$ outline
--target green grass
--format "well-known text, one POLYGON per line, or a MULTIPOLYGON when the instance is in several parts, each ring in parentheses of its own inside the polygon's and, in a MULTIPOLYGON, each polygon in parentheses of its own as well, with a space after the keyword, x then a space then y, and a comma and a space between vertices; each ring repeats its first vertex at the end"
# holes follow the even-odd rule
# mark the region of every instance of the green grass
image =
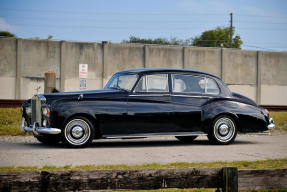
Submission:
MULTIPOLYGON (((21 119, 20 108, 0 108, 0 135, 10 135, 14 136, 19 135, 23 135, 19 128, 19 127, 21 123, 21 119)), ((287 132, 287 112, 272 112, 271 111, 270 116, 274 119, 276 126, 275 130, 272 132, 279 132, 277 131, 283 132, 287 132)))
POLYGON ((287 132, 287 112, 270 112, 270 116, 272 117, 274 121, 276 126, 275 131, 280 131, 287 132))
POLYGON ((42 167, 35 167, 37 166, 29 167, 0 167, 0 172, 10 172, 33 171, 65 171, 74 170, 72 171, 81 170, 127 170, 154 169, 160 169, 183 168, 211 168, 232 167, 236 167, 239 169, 282 169, 287 168, 287 158, 283 159, 273 159, 267 160, 249 161, 245 161, 223 162, 222 161, 216 162, 190 163, 184 162, 178 162, 166 164, 159 164, 155 163, 151 164, 133 165, 122 165, 124 164, 116 165, 102 165, 98 166, 92 165, 88 165, 74 166, 68 165, 60 167, 46 165, 42 167))
POLYGON ((21 123, 21 117, 20 108, 0 108, 0 135, 14 135, 12 136, 18 135, 22 135, 22 133, 19 127, 21 123))

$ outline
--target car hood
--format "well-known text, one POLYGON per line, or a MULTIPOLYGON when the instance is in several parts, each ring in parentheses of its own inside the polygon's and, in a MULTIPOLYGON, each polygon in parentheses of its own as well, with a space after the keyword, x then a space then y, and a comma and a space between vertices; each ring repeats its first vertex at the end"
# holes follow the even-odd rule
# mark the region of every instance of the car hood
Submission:
POLYGON ((77 98, 81 95, 88 97, 90 96, 95 97, 103 97, 112 95, 117 94, 126 93, 126 92, 122 90, 110 89, 100 89, 98 90, 78 91, 70 92, 61 92, 55 93, 43 94, 47 101, 48 102, 52 100, 65 99, 72 99, 77 98))

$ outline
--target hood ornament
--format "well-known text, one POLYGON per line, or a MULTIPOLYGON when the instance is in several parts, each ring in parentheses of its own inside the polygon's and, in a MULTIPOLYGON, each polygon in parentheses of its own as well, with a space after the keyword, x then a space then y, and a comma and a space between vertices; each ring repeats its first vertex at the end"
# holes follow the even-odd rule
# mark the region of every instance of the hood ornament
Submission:
POLYGON ((42 86, 38 86, 34 89, 37 91, 37 95, 39 91, 41 87, 42 86))

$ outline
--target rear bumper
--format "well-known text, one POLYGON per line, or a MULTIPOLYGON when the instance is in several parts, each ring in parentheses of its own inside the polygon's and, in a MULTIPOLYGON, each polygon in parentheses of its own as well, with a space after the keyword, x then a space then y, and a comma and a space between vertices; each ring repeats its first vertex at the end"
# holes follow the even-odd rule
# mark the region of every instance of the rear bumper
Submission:
POLYGON ((23 117, 22 122, 20 126, 21 131, 24 133, 28 132, 32 132, 36 135, 43 134, 47 134, 56 135, 61 133, 61 129, 56 128, 52 128, 42 127, 40 126, 36 123, 33 124, 33 126, 27 126, 27 124, 25 118, 24 119, 23 117))
POLYGON ((275 128, 275 124, 272 118, 269 118, 269 123, 267 127, 269 131, 270 130, 271 130, 275 128))

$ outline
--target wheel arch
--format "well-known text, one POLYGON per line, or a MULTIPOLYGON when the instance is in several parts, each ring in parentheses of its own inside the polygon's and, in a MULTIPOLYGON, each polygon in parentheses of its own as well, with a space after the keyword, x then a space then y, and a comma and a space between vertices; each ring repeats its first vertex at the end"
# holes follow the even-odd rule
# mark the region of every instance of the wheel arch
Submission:
POLYGON ((95 139, 100 138, 102 136, 99 126, 98 119, 92 115, 88 113, 77 113, 73 114, 67 117, 63 122, 62 127, 64 128, 65 126, 69 121, 75 117, 84 117, 91 121, 96 132, 95 137, 95 139))
POLYGON ((239 119, 238 115, 232 112, 224 112, 220 113, 216 115, 212 118, 210 124, 211 122, 211 126, 215 120, 216 119, 221 116, 227 116, 231 118, 233 119, 231 120, 234 120, 235 125, 238 131, 241 131, 241 129, 239 125, 240 125, 239 123, 239 119))
POLYGON ((214 120, 221 116, 227 116, 233 119, 236 127, 239 132, 243 131, 242 130, 240 126, 239 119, 238 115, 236 113, 232 112, 225 111, 223 112, 222 112, 215 114, 211 115, 213 116, 205 117, 203 119, 203 126, 204 132, 208 133, 209 131, 212 127, 214 120))

